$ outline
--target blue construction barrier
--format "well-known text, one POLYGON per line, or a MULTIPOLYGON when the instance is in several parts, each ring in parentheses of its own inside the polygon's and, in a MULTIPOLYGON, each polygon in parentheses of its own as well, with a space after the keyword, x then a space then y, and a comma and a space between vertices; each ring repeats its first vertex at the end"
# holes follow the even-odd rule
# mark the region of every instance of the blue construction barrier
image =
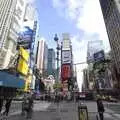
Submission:
POLYGON ((0 86, 5 87, 17 88, 20 89, 24 87, 25 83, 26 82, 22 79, 14 75, 10 74, 9 73, 0 71, 0 86))

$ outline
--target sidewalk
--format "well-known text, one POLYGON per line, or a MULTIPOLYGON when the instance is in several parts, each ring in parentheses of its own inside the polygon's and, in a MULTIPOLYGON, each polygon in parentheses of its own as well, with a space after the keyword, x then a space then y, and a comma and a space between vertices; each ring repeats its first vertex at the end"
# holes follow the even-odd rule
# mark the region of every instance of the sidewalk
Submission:
MULTIPOLYGON (((33 115, 32 120, 78 120, 78 116, 77 109, 76 110, 77 106, 75 104, 75 103, 68 102, 70 103, 65 102, 61 102, 58 107, 57 104, 52 103, 51 105, 46 108, 46 110, 36 111, 33 112, 33 115)), ((18 114, 18 115, 11 116, 7 119, 12 120, 24 120, 24 116, 23 118, 22 116, 18 114)))
MULTIPOLYGON (((61 103, 57 106, 58 105, 53 103, 43 102, 41 101, 34 105, 33 119, 31 120, 78 120, 78 103, 70 102, 59 102, 61 103)), ((90 102, 85 102, 85 104, 86 104, 88 108, 89 120, 98 120, 96 119, 97 111, 97 107, 96 102, 88 101, 90 102)), ((105 120, 120 120, 120 117, 113 112, 112 110, 105 108, 104 119, 105 120)), ((10 114, 9 120, 23 120, 22 116, 20 115, 21 111, 21 110, 10 114)))
MULTIPOLYGON (((96 102, 88 102, 90 103, 86 103, 87 107, 88 107, 88 111, 90 119, 91 120, 96 120, 96 115, 98 115, 97 110, 97 106, 96 102)), ((115 112, 109 109, 108 109, 105 107, 104 119, 107 120, 120 120, 120 115, 117 114, 116 116, 115 112)))

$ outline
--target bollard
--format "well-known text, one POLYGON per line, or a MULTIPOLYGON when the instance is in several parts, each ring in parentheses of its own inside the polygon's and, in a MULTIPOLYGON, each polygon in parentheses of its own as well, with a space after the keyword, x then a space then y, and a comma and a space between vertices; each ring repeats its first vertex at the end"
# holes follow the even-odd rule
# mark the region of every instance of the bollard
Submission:
POLYGON ((78 116, 79 120, 88 120, 88 110, 86 105, 82 104, 78 105, 78 116))

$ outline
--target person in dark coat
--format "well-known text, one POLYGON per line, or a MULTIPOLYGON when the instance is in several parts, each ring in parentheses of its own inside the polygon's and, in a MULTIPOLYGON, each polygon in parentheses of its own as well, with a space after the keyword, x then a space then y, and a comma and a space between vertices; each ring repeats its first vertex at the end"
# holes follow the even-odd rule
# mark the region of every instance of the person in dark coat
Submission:
POLYGON ((27 93, 24 97, 24 99, 22 105, 22 115, 26 114, 25 113, 26 110, 27 113, 27 118, 31 118, 32 116, 33 102, 33 95, 31 93, 27 93))
POLYGON ((12 99, 6 99, 5 110, 4 115, 5 113, 8 117, 9 110, 12 102, 12 99))
POLYGON ((104 114, 103 116, 105 109, 104 111, 104 106, 101 99, 99 99, 101 98, 97 99, 97 107, 100 119, 100 120, 104 120, 104 114))

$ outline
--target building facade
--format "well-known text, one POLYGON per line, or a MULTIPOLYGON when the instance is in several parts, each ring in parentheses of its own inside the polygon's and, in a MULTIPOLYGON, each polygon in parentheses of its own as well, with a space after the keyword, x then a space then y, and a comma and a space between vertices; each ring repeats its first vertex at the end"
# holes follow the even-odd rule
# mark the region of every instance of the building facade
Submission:
POLYGON ((66 92, 68 88, 68 90, 72 89, 70 90, 74 89, 71 87, 75 86, 72 84, 74 84, 73 77, 73 61, 72 46, 71 41, 69 33, 63 33, 62 36, 62 41, 61 56, 61 79, 64 87, 63 90, 63 91, 65 90, 66 92))
POLYGON ((49 94, 49 92, 52 93, 54 92, 54 90, 55 78, 51 75, 49 75, 48 78, 44 79, 44 81, 43 81, 45 85, 46 90, 49 94))
POLYGON ((85 91, 89 90, 89 84, 88 73, 88 69, 84 69, 83 72, 83 91, 85 91))
POLYGON ((54 49, 50 48, 52 49, 48 49, 48 61, 47 70, 49 75, 53 75, 54 77, 55 73, 54 74, 55 70, 55 53, 54 49))
POLYGON ((40 71, 40 73, 42 73, 46 71, 47 71, 48 57, 48 47, 45 41, 44 40, 40 40, 39 42, 38 40, 37 54, 37 60, 36 61, 37 67, 40 71))
POLYGON ((63 40, 62 41, 62 50, 71 50, 71 45, 70 34, 68 33, 63 33, 62 36, 63 40))
POLYGON ((20 30, 23 20, 24 13, 26 2, 22 0, 8 0, 10 1, 6 0, 1 0, 0 3, 0 12, 1 10, 2 14, 0 14, 0 19, 1 17, 0 24, 0 68, 7 68, 8 65, 11 59, 13 59, 14 55, 15 55, 16 51, 17 42, 18 34, 20 30))
POLYGON ((100 3, 104 19, 106 27, 109 40, 111 48, 112 52, 111 50, 113 56, 112 56, 114 61, 117 68, 118 73, 120 73, 120 35, 119 37, 120 33, 120 4, 119 0, 100 0, 100 3))

